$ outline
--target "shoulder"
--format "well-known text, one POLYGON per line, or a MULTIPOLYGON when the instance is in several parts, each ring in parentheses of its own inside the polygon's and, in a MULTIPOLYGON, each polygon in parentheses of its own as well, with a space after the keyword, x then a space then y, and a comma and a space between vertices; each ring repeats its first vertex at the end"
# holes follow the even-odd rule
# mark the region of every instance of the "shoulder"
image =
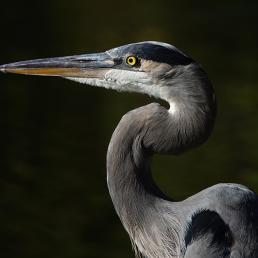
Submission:
POLYGON ((213 258, 222 257, 229 257, 231 248, 233 242, 233 238, 229 227, 223 220, 217 212, 209 210, 202 210, 193 214, 191 221, 188 225, 187 230, 185 236, 185 244, 186 248, 184 257, 188 258, 207 257, 213 258))
POLYGON ((225 183, 217 184, 202 191, 190 198, 190 202, 198 203, 199 209, 206 209, 213 210, 217 212, 226 219, 235 218, 240 219, 239 216, 246 217, 250 211, 258 220, 258 198, 257 194, 245 186, 239 184, 225 183))
MULTIPOLYGON (((236 184, 217 184, 200 192, 192 197, 186 200, 191 207, 195 206, 195 212, 189 214, 187 227, 185 233, 186 254, 191 254, 197 252, 208 252, 199 257, 227 257, 231 253, 244 252, 245 257, 257 257, 258 251, 257 240, 258 242, 258 198, 256 194, 248 188, 242 185, 236 184), (211 250, 219 256, 213 256, 209 253, 211 250)), ((198 257, 198 254, 197 256, 185 256, 188 257, 198 257)))
POLYGON ((220 183, 208 188, 201 191, 188 199, 186 199, 190 201, 193 200, 201 200, 202 204, 211 204, 216 206, 216 204, 220 203, 224 205, 243 205, 241 204, 248 202, 246 201, 251 201, 258 202, 258 199, 256 194, 251 190, 245 186, 244 185, 229 183, 220 183))
POLYGON ((210 203, 214 204, 218 210, 221 204, 224 210, 225 206, 231 209, 239 207, 240 208, 247 208, 246 206, 251 204, 256 205, 258 205, 258 199, 257 194, 245 186, 238 184, 226 183, 222 183, 224 184, 218 184, 211 187, 201 192, 204 196, 206 196, 210 203))

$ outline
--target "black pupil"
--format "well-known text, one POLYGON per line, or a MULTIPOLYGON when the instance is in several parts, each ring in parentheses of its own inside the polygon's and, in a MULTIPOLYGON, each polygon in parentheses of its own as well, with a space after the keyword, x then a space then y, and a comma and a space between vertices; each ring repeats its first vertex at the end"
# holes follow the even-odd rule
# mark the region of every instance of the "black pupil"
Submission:
POLYGON ((133 63, 134 61, 134 59, 133 58, 129 58, 129 63, 133 63))

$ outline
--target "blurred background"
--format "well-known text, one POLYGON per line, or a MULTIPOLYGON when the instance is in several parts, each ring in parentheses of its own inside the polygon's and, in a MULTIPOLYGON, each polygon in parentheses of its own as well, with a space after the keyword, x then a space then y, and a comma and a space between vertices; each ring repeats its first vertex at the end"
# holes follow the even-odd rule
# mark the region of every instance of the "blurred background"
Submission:
MULTIPOLYGON (((160 187, 168 194, 178 200, 185 198, 207 187, 220 182, 235 182, 244 184, 258 192, 258 98, 257 55, 258 35, 257 31, 258 17, 258 4, 257 0, 241 1, 197 1, 152 0, 140 1, 87 1, 83 0, 71 1, 67 0, 23 1, 2 1, 0 11, 1 17, 0 64, 29 59, 96 52, 132 42, 147 40, 163 41, 173 44, 190 55, 201 63, 209 75, 217 94, 219 107, 217 121, 213 134, 209 141, 201 147, 177 157, 167 156, 155 156, 153 164, 153 173, 160 187)), ((0 74, 0 236, 0 256, 4 258, 67 258, 100 257, 125 258, 134 257, 129 239, 116 215, 106 187, 106 151, 112 133, 123 114, 130 110, 157 100, 131 93, 123 94, 55 78, 42 78, 0 74)))

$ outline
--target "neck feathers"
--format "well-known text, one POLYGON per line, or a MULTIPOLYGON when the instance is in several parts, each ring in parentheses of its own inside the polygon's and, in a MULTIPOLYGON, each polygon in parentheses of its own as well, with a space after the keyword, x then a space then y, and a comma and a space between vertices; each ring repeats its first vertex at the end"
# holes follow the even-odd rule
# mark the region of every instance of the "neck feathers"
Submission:
MULTIPOLYGON (((162 212, 168 212, 162 205, 169 200, 156 185, 151 176, 150 163, 151 156, 155 153, 159 153, 163 154, 167 153, 176 154, 201 144, 208 138, 213 127, 216 112, 215 103, 212 90, 208 81, 207 84, 200 85, 199 90, 195 95, 191 94, 176 95, 170 102, 173 101, 175 112, 170 112, 159 104, 155 103, 133 110, 126 114, 121 120, 113 134, 108 150, 107 157, 107 177, 110 194, 116 210, 124 226, 140 252, 160 250, 159 254, 146 253, 146 257, 172 257, 180 251, 170 249, 166 254, 166 249, 160 241, 167 239, 171 240, 170 246, 181 246, 174 244, 179 241, 178 238, 180 227, 176 218, 176 212, 171 204, 169 213, 162 217, 162 212), (164 235, 164 239, 158 240, 151 237, 153 228, 157 223, 157 230, 161 230, 160 235, 164 235), (148 248, 148 243, 152 243, 153 249, 148 248), (167 225, 174 225, 173 228, 166 229, 167 225), (162 234, 169 231, 169 236, 162 234), (170 221, 164 221, 164 217, 170 221), (151 220, 152 225, 148 225, 151 220)), ((174 93, 179 88, 171 88, 174 93)), ((188 85, 182 85, 185 87, 191 87, 188 85)), ((180 87, 177 83, 176 87, 180 87)))
MULTIPOLYGON (((169 111, 155 102, 131 111, 124 115, 113 134, 108 150, 107 157, 108 183, 111 196, 114 202, 116 202, 127 194, 128 201, 132 200, 131 195, 144 194, 146 193, 158 198, 169 199, 159 189, 152 179, 150 168, 150 161, 151 157, 154 153, 165 154, 177 154, 201 144, 208 138, 213 128, 216 112, 216 106, 213 91, 206 75, 198 66, 199 70, 194 72, 196 78, 191 85, 187 85, 188 79, 180 84, 181 75, 176 76, 177 84, 168 86, 171 90, 166 90, 167 94, 165 99, 173 103, 173 112, 169 111)), ((117 209, 125 204, 117 203, 117 209)), ((188 70, 187 74, 192 75, 188 70)))

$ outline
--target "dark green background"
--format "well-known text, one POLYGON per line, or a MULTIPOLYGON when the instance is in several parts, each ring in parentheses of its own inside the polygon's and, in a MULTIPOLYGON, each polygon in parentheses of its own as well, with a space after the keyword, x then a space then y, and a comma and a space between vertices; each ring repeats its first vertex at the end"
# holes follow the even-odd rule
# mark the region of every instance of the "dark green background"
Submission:
MULTIPOLYGON (((170 43, 185 51, 202 64, 209 75, 218 96, 219 111, 215 130, 210 140, 202 147, 178 157, 164 156, 155 157, 153 167, 154 176, 163 190, 178 200, 182 199, 218 182, 236 182, 244 184, 258 192, 258 116, 257 42, 258 44, 258 1, 173 1, 99 1, 67 0, 23 1, 1 1, 0 12, 1 18, 0 63, 54 56, 59 56, 102 51, 120 45, 132 42, 147 40, 156 40, 170 43)), ((148 97, 135 94, 119 93, 55 78, 42 78, 0 74, 0 140, 1 144, 0 183, 0 256, 4 258, 59 258, 105 257, 120 258, 133 257, 129 240, 114 211, 106 186, 105 157, 109 140, 113 131, 123 114, 130 110, 155 100, 148 97)))

